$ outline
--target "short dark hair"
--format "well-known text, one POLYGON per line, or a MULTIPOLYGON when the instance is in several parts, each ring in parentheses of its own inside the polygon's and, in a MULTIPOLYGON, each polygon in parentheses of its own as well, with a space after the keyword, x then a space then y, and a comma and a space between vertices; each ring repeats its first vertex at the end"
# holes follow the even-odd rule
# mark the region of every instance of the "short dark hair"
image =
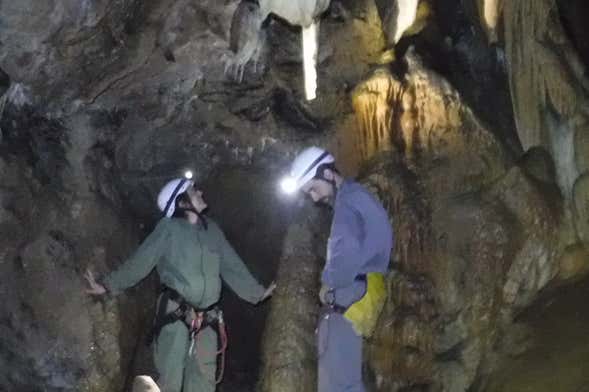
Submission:
POLYGON ((324 170, 328 169, 337 174, 340 175, 340 173, 336 166, 335 167, 335 162, 330 162, 332 163, 324 163, 318 166, 316 170, 316 174, 315 174, 314 178, 320 179, 324 179, 323 174, 324 170))
POLYGON ((184 202, 185 203, 190 203, 190 199, 187 193, 188 192, 184 192, 176 196, 174 213, 172 215, 173 218, 186 218, 186 214, 183 208, 180 207, 180 203, 184 202))

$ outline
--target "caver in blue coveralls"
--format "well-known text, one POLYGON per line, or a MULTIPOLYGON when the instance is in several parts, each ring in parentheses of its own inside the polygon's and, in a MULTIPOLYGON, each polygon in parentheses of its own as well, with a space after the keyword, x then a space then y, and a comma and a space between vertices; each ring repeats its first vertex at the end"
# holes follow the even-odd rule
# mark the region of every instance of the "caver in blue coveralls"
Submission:
MULTIPOLYGON (((337 193, 334 208, 334 214, 328 246, 326 263, 322 275, 322 284, 334 289, 335 303, 346 308, 357 301, 364 295, 366 288, 365 281, 356 280, 356 276, 372 272, 387 273, 393 241, 393 234, 387 213, 379 202, 361 185, 352 181, 344 181, 337 193)), ((318 332, 318 359, 319 363, 318 392, 361 392, 365 390, 362 380, 362 337, 355 333, 350 322, 341 314, 334 312, 326 312, 320 318, 318 332)))

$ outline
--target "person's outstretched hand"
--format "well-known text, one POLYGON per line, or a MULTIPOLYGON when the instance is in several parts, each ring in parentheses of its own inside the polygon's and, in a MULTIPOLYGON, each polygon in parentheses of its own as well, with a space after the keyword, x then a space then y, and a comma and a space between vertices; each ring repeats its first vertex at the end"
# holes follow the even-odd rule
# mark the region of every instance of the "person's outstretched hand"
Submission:
POLYGON ((275 282, 272 282, 268 287, 264 293, 260 301, 263 301, 272 295, 277 286, 275 282))
POLYGON ((88 294, 93 295, 101 295, 105 294, 107 290, 106 289, 103 285, 97 282, 92 271, 88 268, 85 273, 84 276, 90 287, 91 288, 84 291, 88 294))

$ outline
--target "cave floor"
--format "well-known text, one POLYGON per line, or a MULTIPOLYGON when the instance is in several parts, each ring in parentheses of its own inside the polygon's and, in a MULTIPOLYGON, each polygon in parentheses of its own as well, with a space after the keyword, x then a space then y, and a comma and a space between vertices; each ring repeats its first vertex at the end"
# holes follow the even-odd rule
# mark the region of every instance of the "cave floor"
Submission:
POLYGON ((531 347, 522 353, 507 360, 492 376, 485 392, 542 392, 546 391, 559 392, 589 392, 589 278, 579 283, 558 289, 541 298, 519 317, 519 321, 530 327, 531 347))

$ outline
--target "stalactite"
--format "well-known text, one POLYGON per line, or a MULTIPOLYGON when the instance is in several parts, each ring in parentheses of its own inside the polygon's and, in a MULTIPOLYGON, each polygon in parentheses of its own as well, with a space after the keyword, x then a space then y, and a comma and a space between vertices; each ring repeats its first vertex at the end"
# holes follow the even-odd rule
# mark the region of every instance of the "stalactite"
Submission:
POLYGON ((403 36, 410 36, 415 35, 419 33, 424 29, 431 19, 433 15, 432 5, 430 4, 429 0, 421 0, 417 8, 415 19, 413 23, 409 28, 405 30, 403 36))
POLYGON ((477 0, 479 16, 486 32, 489 43, 496 43, 498 40, 498 29, 503 7, 504 0, 477 0))
MULTIPOLYGON (((505 2, 503 19, 505 31, 505 43, 510 85, 517 130, 524 149, 536 146, 542 146, 550 152, 555 163, 558 185, 568 205, 573 205, 579 191, 574 189, 577 179, 587 171, 588 149, 585 135, 589 134, 589 81, 584 72, 585 68, 562 26, 556 0, 522 0, 505 2)), ((576 226, 581 227, 589 218, 587 213, 577 209, 572 216, 576 226)), ((567 240, 573 243, 574 237, 567 240)))
POLYGON ((568 41, 559 20, 558 11, 554 0, 524 0, 506 2, 504 8, 506 54, 508 62, 515 116, 520 138, 525 149, 539 144, 550 149, 547 125, 544 119, 544 113, 551 107, 565 120, 585 112, 583 106, 587 104, 587 81, 582 75, 582 64, 571 45, 568 41))
POLYGON ((358 86, 354 92, 352 99, 361 135, 359 142, 361 154, 364 159, 369 158, 377 152, 390 149, 392 146, 391 129, 391 123, 393 111, 391 106, 396 92, 400 91, 401 87, 400 83, 394 79, 390 73, 384 69, 378 69, 370 78, 358 86))
POLYGON ((273 14, 293 25, 302 27, 301 51, 304 56, 305 89, 307 101, 315 98, 317 57, 319 30, 318 16, 325 11, 329 5, 329 0, 296 0, 292 1, 272 0, 260 0, 256 6, 243 0, 234 15, 231 32, 231 40, 233 53, 225 59, 225 73, 231 73, 238 82, 242 81, 247 64, 253 61, 255 69, 262 56, 266 44, 264 31, 262 25, 269 15, 273 14))
POLYGON ((407 30, 410 29, 415 22, 418 16, 418 10, 419 0, 397 0, 393 1, 387 0, 376 0, 376 6, 377 6, 385 34, 389 45, 392 46, 396 45, 407 30))
POLYGON ((417 15, 417 11, 419 0, 397 0, 395 3, 396 11, 394 21, 394 27, 393 44, 397 43, 408 28, 412 26, 415 21, 417 15))

